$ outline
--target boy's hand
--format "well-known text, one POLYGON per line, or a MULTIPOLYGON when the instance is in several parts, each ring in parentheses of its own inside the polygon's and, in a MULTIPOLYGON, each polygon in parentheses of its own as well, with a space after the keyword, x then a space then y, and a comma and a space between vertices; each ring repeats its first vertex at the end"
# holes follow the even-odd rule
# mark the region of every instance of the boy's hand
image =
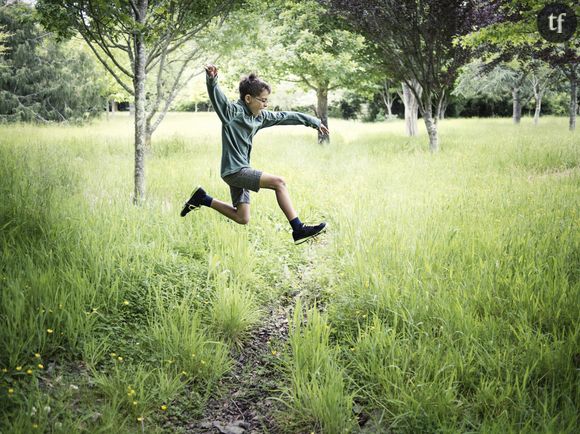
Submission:
POLYGON ((318 129, 320 132, 326 135, 329 135, 330 133, 329 129, 323 124, 321 123, 319 128, 318 129))
POLYGON ((214 78, 217 76, 218 72, 218 70, 216 66, 212 64, 203 65, 206 72, 209 77, 214 78))

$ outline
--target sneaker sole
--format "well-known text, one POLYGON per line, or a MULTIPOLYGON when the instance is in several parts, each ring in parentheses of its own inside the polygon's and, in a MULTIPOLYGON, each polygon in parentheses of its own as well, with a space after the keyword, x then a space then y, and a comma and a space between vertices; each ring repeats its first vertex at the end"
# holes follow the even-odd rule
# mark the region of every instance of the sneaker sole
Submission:
MULTIPOLYGON (((191 211, 199 210, 200 206, 195 207, 197 206, 190 205, 188 204, 189 200, 184 204, 184 205, 180 213, 180 217, 184 217, 191 211)), ((198 186, 194 188, 190 196, 190 200, 196 192, 201 188, 201 185, 198 185, 198 186)))
POLYGON ((317 233, 304 238, 294 242, 295 245, 298 245, 303 243, 307 241, 315 238, 319 235, 325 232, 328 226, 327 224, 322 230, 317 233))

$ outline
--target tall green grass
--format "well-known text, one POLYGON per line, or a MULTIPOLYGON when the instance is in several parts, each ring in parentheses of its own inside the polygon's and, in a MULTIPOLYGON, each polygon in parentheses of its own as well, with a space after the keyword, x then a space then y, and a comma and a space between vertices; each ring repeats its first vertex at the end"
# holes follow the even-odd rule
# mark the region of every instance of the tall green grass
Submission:
POLYGON ((300 127, 281 127, 263 131, 255 138, 252 165, 285 178, 302 222, 328 221, 329 230, 320 243, 294 247, 288 225, 269 190, 252 195, 251 224, 240 227, 207 208, 181 219, 178 213, 192 186, 201 183, 212 196, 229 201, 229 190, 219 177, 220 129, 215 114, 171 114, 156 135, 147 163, 148 199, 141 209, 131 206, 133 150, 130 118, 124 116, 85 126, 0 126, 0 387, 0 431, 29 433, 33 429, 58 432, 160 431, 167 414, 199 417, 210 394, 220 394, 219 380, 231 368, 231 355, 243 350, 252 332, 268 320, 266 308, 301 294, 306 306, 298 303, 277 377, 280 391, 271 392, 287 404, 277 418, 281 432, 357 432, 357 419, 367 419, 366 432, 574 432, 578 425, 580 349, 579 147, 577 137, 567 131, 565 119, 543 118, 538 127, 526 119, 519 127, 504 119, 446 120, 440 124, 442 151, 434 155, 427 151, 426 136, 406 139, 402 122, 371 124, 331 120, 332 145, 319 148, 312 130, 300 127))

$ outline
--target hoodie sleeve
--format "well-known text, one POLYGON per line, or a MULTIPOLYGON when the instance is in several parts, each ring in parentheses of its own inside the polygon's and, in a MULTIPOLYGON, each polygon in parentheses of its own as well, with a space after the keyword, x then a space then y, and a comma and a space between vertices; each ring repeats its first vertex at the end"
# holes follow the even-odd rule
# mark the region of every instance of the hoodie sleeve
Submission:
POLYGON ((265 128, 277 125, 303 125, 318 129, 320 126, 320 120, 312 116, 302 113, 289 111, 275 112, 263 110, 261 116, 262 117, 261 128, 265 128))
POLYGON ((236 116, 238 111, 236 106, 230 102, 218 85, 218 77, 211 77, 206 74, 206 83, 209 97, 213 107, 220 120, 225 124, 229 124, 236 116))

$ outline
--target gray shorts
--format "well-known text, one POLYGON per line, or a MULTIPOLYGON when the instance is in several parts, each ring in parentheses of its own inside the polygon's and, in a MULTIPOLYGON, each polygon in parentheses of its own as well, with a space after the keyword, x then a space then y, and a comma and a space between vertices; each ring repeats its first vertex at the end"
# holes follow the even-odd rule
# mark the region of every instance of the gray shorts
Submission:
POLYGON ((250 195, 249 190, 258 192, 260 188, 260 179, 263 171, 261 171, 250 168, 243 168, 239 171, 221 178, 230 186, 230 190, 233 206, 236 207, 241 203, 250 203, 250 195))

